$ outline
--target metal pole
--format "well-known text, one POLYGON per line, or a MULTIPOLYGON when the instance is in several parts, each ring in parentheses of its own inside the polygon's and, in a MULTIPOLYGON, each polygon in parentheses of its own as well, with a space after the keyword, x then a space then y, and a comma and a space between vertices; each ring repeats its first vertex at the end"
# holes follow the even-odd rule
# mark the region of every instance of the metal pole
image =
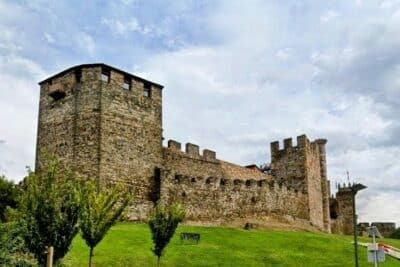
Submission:
MULTIPOLYGON (((377 251, 374 251, 374 266, 377 267, 378 267, 377 251)), ((376 243, 375 235, 375 231, 373 231, 372 235, 373 241, 374 246, 376 243)))
POLYGON ((352 192, 353 216, 353 224, 354 244, 355 262, 355 267, 357 267, 359 266, 358 261, 358 251, 357 234, 357 222, 356 209, 355 200, 356 190, 355 192, 352 188, 352 192))
POLYGON ((53 256, 54 250, 53 246, 49 246, 51 247, 48 247, 47 252, 47 258, 46 267, 53 267, 53 256))

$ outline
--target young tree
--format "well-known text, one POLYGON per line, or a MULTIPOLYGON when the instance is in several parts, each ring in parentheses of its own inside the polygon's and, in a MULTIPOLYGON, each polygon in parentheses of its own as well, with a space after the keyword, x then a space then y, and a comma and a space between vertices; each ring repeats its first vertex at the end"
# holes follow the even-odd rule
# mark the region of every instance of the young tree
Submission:
POLYGON ((44 264, 46 260, 46 247, 50 246, 54 246, 54 262, 57 263, 68 251, 71 243, 78 231, 77 223, 80 211, 80 205, 79 192, 77 186, 79 181, 77 176, 62 165, 60 161, 54 158, 48 157, 46 165, 42 167, 39 173, 29 171, 29 175, 24 182, 24 186, 25 192, 22 194, 19 205, 20 219, 20 224, 24 230, 22 234, 25 244, 30 252, 34 254, 40 264, 44 264))
POLYGON ((0 176, 0 221, 4 222, 5 220, 5 212, 7 208, 8 207, 12 208, 16 208, 17 202, 18 189, 17 189, 15 184, 11 181, 7 180, 5 176, 0 176))
POLYGON ((121 217, 123 212, 130 202, 130 195, 127 191, 116 185, 99 189, 94 181, 87 181, 83 187, 82 192, 82 202, 80 218, 80 228, 82 237, 86 242, 90 249, 89 254, 89 267, 91 267, 93 254, 94 249, 97 245, 104 237, 108 231, 121 217))
POLYGON ((162 255, 164 249, 167 245, 174 234, 179 223, 184 219, 185 213, 183 209, 178 205, 173 205, 168 207, 161 205, 157 205, 154 211, 151 215, 148 223, 152 234, 152 239, 155 246, 151 249, 157 258, 157 266, 161 265, 160 264, 160 259, 162 255))

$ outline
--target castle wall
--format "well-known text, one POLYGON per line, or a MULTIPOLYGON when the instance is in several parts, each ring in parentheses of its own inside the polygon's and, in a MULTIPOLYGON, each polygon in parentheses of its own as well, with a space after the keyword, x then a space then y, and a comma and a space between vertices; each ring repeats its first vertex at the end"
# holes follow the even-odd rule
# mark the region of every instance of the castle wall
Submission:
POLYGON ((177 202, 183 204, 187 212, 187 216, 188 220, 229 222, 231 220, 239 218, 261 218, 264 216, 286 216, 303 219, 307 217, 306 210, 307 203, 306 196, 300 191, 292 189, 288 189, 286 185, 279 184, 271 179, 234 179, 234 177, 227 177, 222 162, 218 160, 208 160, 197 153, 185 153, 173 148, 165 148, 164 152, 165 164, 166 170, 162 178, 161 193, 163 202, 169 204, 177 202))
POLYGON ((36 168, 38 170, 43 161, 43 151, 56 156, 82 175, 88 177, 96 178, 100 183, 117 181, 125 183, 132 188, 135 196, 131 219, 144 219, 154 204, 153 193, 156 171, 162 167, 162 140, 161 87, 139 78, 138 79, 98 64, 98 66, 78 67, 58 75, 41 83, 41 93, 40 102, 37 145, 36 168), (106 81, 102 80, 102 73, 106 70, 110 79, 106 81), (62 95, 61 99, 53 100, 52 92, 57 92, 58 96, 62 95), (124 84, 129 79, 130 86, 129 90, 123 88, 124 84), (144 96, 145 82, 149 92, 149 96, 144 96))
POLYGON ((94 176, 98 175, 98 168, 99 164, 98 151, 99 130, 98 126, 99 120, 99 114, 97 113, 99 102, 99 81, 94 76, 94 70, 90 69, 83 69, 81 78, 86 83, 78 83, 76 80, 76 75, 75 71, 71 71, 46 83, 41 85, 39 112, 38 130, 36 160, 36 169, 40 169, 40 165, 43 161, 44 153, 48 153, 56 156, 82 174, 94 176), (51 96, 55 93, 60 94, 66 95, 59 99, 55 99, 51 96))
POLYGON ((280 149, 278 141, 271 143, 271 165, 272 173, 276 179, 296 189, 306 191, 308 202, 307 216, 311 223, 317 227, 326 231, 330 232, 330 224, 328 215, 329 211, 328 200, 329 196, 327 188, 326 171, 326 164, 324 156, 320 151, 325 152, 324 147, 325 144, 318 144, 317 141, 311 143, 306 136, 302 135, 297 137, 297 146, 293 146, 291 138, 285 139, 283 149, 280 149), (323 201, 324 197, 326 202, 323 201))
POLYGON ((307 151, 306 161, 307 171, 307 189, 309 200, 310 221, 315 225, 321 228, 325 227, 324 226, 324 222, 323 213, 324 215, 323 206, 323 197, 322 193, 321 180, 320 157, 317 145, 316 143, 308 143, 309 148, 307 151))
POLYGON ((336 197, 331 199, 331 211, 333 215, 334 213, 336 218, 331 218, 331 223, 332 233, 349 235, 353 233, 353 222, 352 199, 352 195, 350 185, 348 186, 339 187, 337 194, 336 192, 336 197))
MULTIPOLYGON (((228 222, 235 219, 264 218, 270 217, 299 219, 310 222, 316 228, 330 232, 329 200, 329 185, 326 172, 325 140, 309 141, 305 135, 297 137, 297 146, 293 146, 291 138, 285 139, 283 149, 279 149, 279 142, 271 142, 271 168, 262 170, 255 165, 244 167, 217 159, 214 151, 204 149, 201 154, 199 146, 188 143, 183 153, 180 143, 170 140, 166 149, 162 145, 162 86, 156 84, 125 72, 103 64, 90 64, 73 67, 41 82, 41 91, 38 130, 36 166, 38 170, 43 161, 42 151, 46 151, 58 157, 75 170, 84 176, 97 179, 99 183, 120 181, 133 190, 134 202, 129 213, 132 220, 145 220, 149 212, 159 200, 167 204, 179 202, 186 207, 188 219, 212 222, 228 222)), ((342 211, 344 207, 338 202, 338 210, 342 211)))
POLYGON ((101 120, 100 167, 100 179, 107 181, 123 181, 132 187, 135 198, 132 207, 131 214, 133 215, 132 219, 144 219, 154 204, 151 194, 154 183, 155 170, 162 167, 162 132, 161 109, 161 88, 152 87, 150 97, 143 96, 144 85, 142 81, 136 80, 130 77, 131 89, 127 90, 123 88, 124 78, 124 74, 110 70, 110 82, 102 82, 101 105, 101 120))

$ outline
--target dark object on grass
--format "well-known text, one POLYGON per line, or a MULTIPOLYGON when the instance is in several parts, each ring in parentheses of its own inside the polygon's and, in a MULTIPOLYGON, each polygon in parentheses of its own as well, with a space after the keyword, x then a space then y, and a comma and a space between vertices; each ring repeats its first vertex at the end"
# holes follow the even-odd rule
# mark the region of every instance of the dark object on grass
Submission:
POLYGON ((254 228, 253 224, 248 222, 247 222, 244 227, 245 230, 250 230, 254 228))
POLYGON ((180 235, 181 240, 182 244, 184 240, 190 240, 196 242, 196 244, 198 244, 200 240, 200 234, 198 233, 194 233, 182 232, 180 235))

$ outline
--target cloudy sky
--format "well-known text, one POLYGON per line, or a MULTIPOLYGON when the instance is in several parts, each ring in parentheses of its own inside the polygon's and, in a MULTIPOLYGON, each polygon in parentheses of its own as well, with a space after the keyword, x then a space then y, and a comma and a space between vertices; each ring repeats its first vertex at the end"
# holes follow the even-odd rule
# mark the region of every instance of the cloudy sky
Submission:
POLYGON ((160 1, 147 0, 93 1, 0 1, 0 173, 16 181, 25 175, 25 165, 34 166, 34 158, 39 89, 37 82, 72 65, 84 63, 104 62, 164 84, 164 130, 166 139, 173 138, 183 143, 189 141, 217 151, 217 157, 241 164, 270 162, 269 142, 306 133, 311 138, 327 138, 328 173, 335 191, 335 182, 346 182, 345 173, 349 169, 352 181, 365 183, 369 188, 358 195, 360 219, 368 221, 395 221, 400 224, 400 52, 400 1, 289 1, 213 1, 160 1))

